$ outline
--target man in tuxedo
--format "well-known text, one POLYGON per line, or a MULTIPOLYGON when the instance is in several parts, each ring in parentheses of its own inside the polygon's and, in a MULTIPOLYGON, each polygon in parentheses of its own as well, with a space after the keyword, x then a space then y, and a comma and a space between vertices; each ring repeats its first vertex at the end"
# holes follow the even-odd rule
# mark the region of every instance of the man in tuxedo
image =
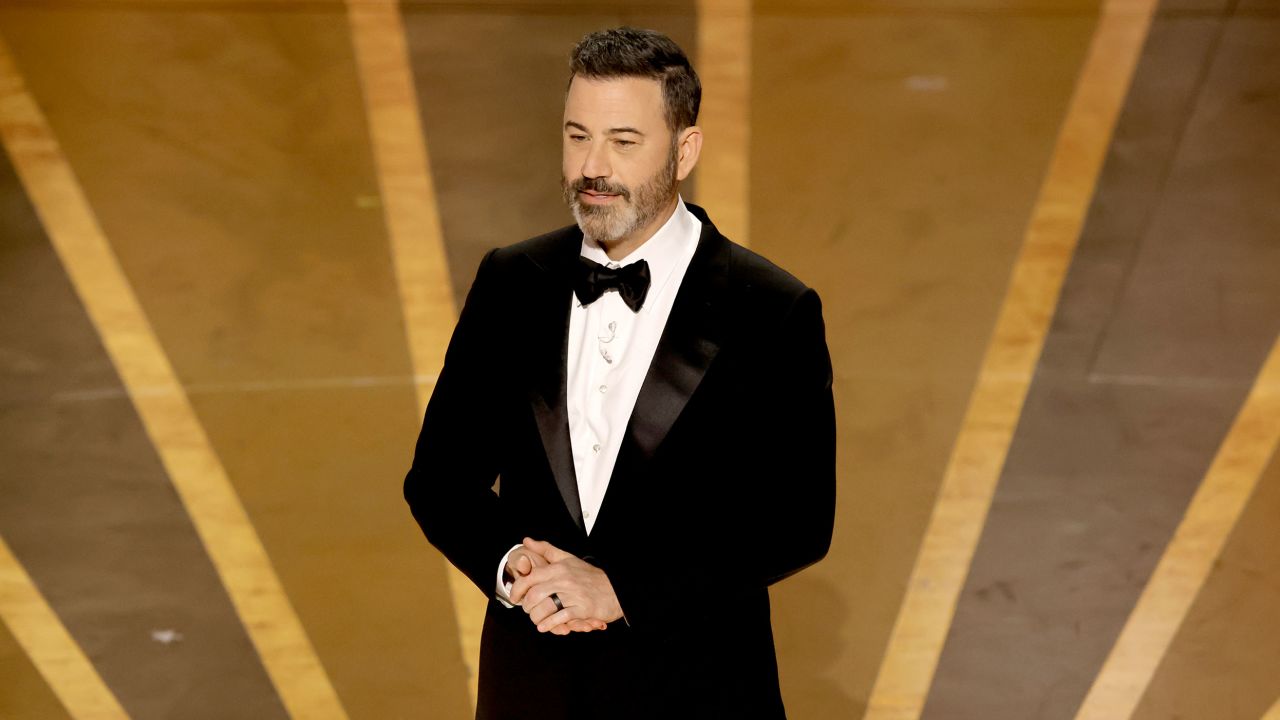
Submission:
POLYGON ((486 254, 465 304, 427 410, 404 496, 429 540, 491 599, 483 628, 477 717, 486 719, 709 718, 784 718, 770 620, 768 586, 823 558, 831 542, 835 498, 835 435, 831 369, 818 296, 798 279, 721 235, 701 208, 683 202, 677 189, 697 164, 703 138, 697 120, 701 86, 686 56, 669 38, 655 32, 621 28, 589 34, 572 52, 563 126, 562 187, 576 224, 486 254))

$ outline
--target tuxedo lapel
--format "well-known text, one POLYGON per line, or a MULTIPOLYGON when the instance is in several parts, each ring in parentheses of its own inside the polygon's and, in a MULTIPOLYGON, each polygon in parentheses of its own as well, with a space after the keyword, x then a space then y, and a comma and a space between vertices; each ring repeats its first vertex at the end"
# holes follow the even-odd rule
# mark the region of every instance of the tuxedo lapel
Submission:
MULTIPOLYGON (((610 496, 617 496, 616 486, 638 473, 659 448, 702 380, 720 348, 722 314, 729 277, 730 242, 718 232, 700 207, 686 204, 703 224, 698 246, 682 281, 629 420, 600 514, 604 515, 610 496)), ((533 374, 530 385, 530 399, 538 429, 555 480, 572 521, 585 532, 568 422, 567 389, 568 334, 572 291, 572 273, 580 254, 581 236, 575 229, 548 255, 528 258, 544 273, 533 294, 529 332, 533 374)))
POLYGON ((551 470, 570 517, 581 530, 584 526, 573 458, 567 406, 567 348, 572 290, 570 272, 580 253, 581 236, 574 232, 568 232, 563 244, 557 243, 556 252, 546 258, 528 257, 545 274, 538 283, 530 316, 533 320, 528 330, 534 364, 530 387, 530 399, 535 419, 551 470))
POLYGON ((677 296, 635 404, 605 498, 604 507, 619 484, 636 475, 654 455, 698 387, 720 348, 722 315, 729 275, 730 243, 712 225, 700 207, 688 205, 703 224, 699 245, 681 283, 677 296))

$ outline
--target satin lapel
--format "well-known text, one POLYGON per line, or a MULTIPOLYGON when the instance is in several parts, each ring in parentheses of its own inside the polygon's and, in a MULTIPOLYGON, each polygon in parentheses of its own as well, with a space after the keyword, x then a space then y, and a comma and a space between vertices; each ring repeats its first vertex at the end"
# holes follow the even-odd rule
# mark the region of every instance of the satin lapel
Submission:
POLYGON ((683 279, 671 312, 633 410, 606 495, 615 494, 615 484, 635 475, 656 452, 696 390, 720 348, 721 328, 720 323, 729 275, 730 244, 696 208, 690 207, 704 223, 698 247, 683 279))
POLYGON ((567 240, 563 252, 542 261, 530 259, 546 273, 538 290, 537 306, 532 308, 533 326, 530 330, 533 365, 533 374, 529 395, 539 433, 556 483, 571 518, 581 530, 584 526, 573 460, 568 418, 566 385, 568 332, 572 291, 568 273, 579 254, 581 236, 567 240))

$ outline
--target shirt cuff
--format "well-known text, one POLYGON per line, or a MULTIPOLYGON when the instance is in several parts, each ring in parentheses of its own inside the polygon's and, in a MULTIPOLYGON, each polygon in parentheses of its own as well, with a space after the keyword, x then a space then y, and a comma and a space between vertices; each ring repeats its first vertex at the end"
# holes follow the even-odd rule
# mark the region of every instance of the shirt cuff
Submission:
POLYGON ((504 606, 508 608, 515 607, 510 601, 510 593, 512 589, 512 583, 504 582, 504 570, 507 564, 510 553, 522 546, 518 544, 512 547, 501 559, 497 569, 495 598, 504 606))

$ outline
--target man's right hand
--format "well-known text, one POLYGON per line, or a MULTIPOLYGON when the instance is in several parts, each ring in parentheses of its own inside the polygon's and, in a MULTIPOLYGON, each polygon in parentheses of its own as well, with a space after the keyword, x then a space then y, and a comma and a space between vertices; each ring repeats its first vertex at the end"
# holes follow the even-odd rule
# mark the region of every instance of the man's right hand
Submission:
POLYGON ((512 581, 528 575, 533 569, 547 565, 548 561, 539 554, 521 546, 512 550, 507 559, 505 570, 506 579, 512 581))
MULTIPOLYGON (((512 550, 507 559, 507 563, 504 569, 507 579, 512 582, 528 575, 536 568, 542 567, 550 564, 544 556, 525 547, 521 546, 512 550)), ((587 632, 606 629, 607 624, 600 620, 588 619, 575 619, 567 622, 559 627, 568 631, 579 632, 587 632)))

